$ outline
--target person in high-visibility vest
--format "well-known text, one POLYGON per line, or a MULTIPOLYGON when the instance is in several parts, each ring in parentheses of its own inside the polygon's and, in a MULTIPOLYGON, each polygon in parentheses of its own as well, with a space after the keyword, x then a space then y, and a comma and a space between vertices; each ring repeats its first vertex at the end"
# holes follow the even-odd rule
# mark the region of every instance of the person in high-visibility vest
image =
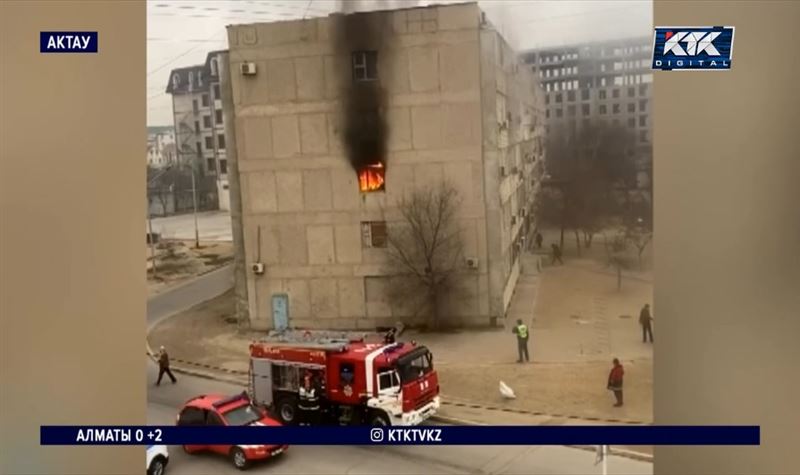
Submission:
POLYGON ((526 362, 530 361, 529 356, 528 346, 529 332, 528 328, 521 319, 517 319, 517 324, 512 331, 517 337, 519 358, 517 362, 522 363, 523 357, 526 362))
POLYGON ((303 385, 299 388, 299 396, 298 407, 300 414, 300 425, 313 425, 317 423, 317 417, 320 408, 316 385, 312 379, 312 374, 309 372, 305 374, 303 385))

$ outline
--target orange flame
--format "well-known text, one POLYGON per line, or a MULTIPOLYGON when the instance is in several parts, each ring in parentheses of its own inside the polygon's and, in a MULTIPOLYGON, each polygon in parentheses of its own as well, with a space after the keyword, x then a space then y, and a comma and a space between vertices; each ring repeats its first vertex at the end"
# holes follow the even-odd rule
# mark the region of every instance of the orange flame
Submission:
POLYGON ((385 181, 385 170, 382 163, 377 163, 372 165, 369 165, 359 170, 358 174, 360 191, 365 192, 380 191, 384 189, 385 181))

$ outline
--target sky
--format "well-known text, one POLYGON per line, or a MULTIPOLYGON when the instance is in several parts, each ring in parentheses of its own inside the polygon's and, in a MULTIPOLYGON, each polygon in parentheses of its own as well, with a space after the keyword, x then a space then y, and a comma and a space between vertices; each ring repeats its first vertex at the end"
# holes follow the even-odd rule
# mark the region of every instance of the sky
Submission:
MULTIPOLYGON (((209 51, 227 48, 225 26, 231 24, 278 21, 323 16, 339 9, 339 0, 277 0, 249 1, 147 0, 147 125, 172 125, 171 97, 165 92, 170 70, 202 63, 209 51)), ((515 48, 520 50, 637 36, 649 36, 652 32, 652 0, 479 0, 479 4, 491 21, 515 48)), ((361 0, 357 9, 362 10, 407 7, 458 2, 458 0, 361 0)))

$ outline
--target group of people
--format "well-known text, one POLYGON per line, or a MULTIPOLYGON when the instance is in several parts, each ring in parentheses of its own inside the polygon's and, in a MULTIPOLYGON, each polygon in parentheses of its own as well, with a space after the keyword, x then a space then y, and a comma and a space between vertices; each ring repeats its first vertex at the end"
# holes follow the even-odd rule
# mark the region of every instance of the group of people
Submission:
MULTIPOLYGON (((612 369, 609 374, 607 388, 614 393, 616 401, 613 407, 621 407, 623 404, 623 387, 624 369, 619 359, 614 357, 612 369)), ((512 332, 517 338, 518 358, 517 363, 530 362, 528 343, 530 333, 528 328, 521 319, 518 319, 515 327, 513 327, 512 332)), ((652 327, 653 317, 650 311, 650 304, 645 304, 640 312, 639 322, 642 327, 643 335, 643 342, 653 342, 653 332, 652 327)))

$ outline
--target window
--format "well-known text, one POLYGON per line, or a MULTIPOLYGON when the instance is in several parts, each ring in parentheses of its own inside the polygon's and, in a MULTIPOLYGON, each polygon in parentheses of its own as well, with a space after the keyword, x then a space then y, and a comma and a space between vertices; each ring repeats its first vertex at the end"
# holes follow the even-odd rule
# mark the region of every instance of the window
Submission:
POLYGON ((197 142, 196 145, 196 152, 198 157, 202 156, 201 142, 197 142))
POLYGON ((219 167, 221 175, 222 174, 227 174, 227 160, 223 159, 222 158, 219 162, 219 167))
POLYGON ((573 102, 576 100, 576 95, 574 91, 572 90, 568 92, 568 101, 573 102))
POLYGON ((608 112, 607 111, 606 105, 600 105, 599 108, 599 114, 604 115, 608 112))
POLYGON ((613 104, 613 113, 616 114, 620 113, 620 104, 613 104))
POLYGON ((646 95, 647 90, 647 86, 645 85, 640 85, 639 88, 639 95, 643 95, 642 96, 646 95))
POLYGON ((583 89, 581 92, 581 96, 582 100, 589 100, 590 98, 590 91, 587 89, 583 89))
POLYGON ((549 120, 550 116, 550 110, 548 110, 550 109, 546 110, 546 118, 548 118, 549 120))
POLYGON ((263 415, 259 409, 250 404, 245 404, 234 408, 224 413, 223 416, 230 426, 247 426, 262 419, 263 415))
POLYGON ((177 88, 179 86, 180 82, 180 77, 178 73, 174 74, 172 78, 172 82, 173 88, 177 88))
POLYGON ((582 107, 582 112, 583 116, 587 116, 590 115, 590 105, 588 104, 583 104, 582 107))
POLYGON ((366 248, 385 248, 387 245, 387 227, 385 221, 375 221, 371 222, 361 222, 362 234, 362 246, 366 248))
POLYGON ((628 97, 635 97, 635 92, 636 94, 635 88, 631 87, 629 88, 628 89, 628 97))
POLYGON ((200 426, 204 425, 205 419, 204 413, 201 409, 190 407, 188 407, 181 412, 179 416, 178 422, 177 426, 200 426))
POLYGON ((352 53, 353 81, 368 81, 377 79, 377 51, 357 51, 352 53))
POLYGON ((547 95, 545 97, 545 104, 548 105, 550 104, 550 97, 551 96, 547 95))
POLYGON ((644 143, 647 142, 647 131, 645 130, 641 130, 639 135, 640 141, 644 143))
POLYGON ((204 94, 201 96, 202 106, 204 107, 208 107, 209 105, 209 96, 208 94, 204 94))
POLYGON ((206 128, 211 128, 212 126, 211 120, 211 116, 209 115, 203 117, 203 127, 206 128))
POLYGON ((198 82, 198 86, 202 86, 203 84, 203 80, 202 71, 198 71, 198 76, 197 74, 198 82))
POLYGON ((598 95, 599 99, 606 99, 606 91, 604 90, 600 90, 599 92, 598 90, 598 95))
POLYGON ((612 97, 615 98, 619 98, 620 94, 620 90, 618 88, 614 88, 612 92, 612 97))
POLYGON ((556 112, 556 117, 561 118, 563 115, 563 110, 561 109, 557 109, 556 112))
POLYGON ((218 66, 217 58, 213 58, 210 63, 211 74, 214 76, 218 75, 217 74, 218 66))
POLYGON ((205 137, 205 148, 208 150, 213 150, 214 148, 213 137, 209 136, 205 137))
POLYGON ((211 171, 215 171, 216 169, 215 160, 212 158, 208 158, 207 161, 207 170, 211 171))
POLYGON ((631 113, 635 112, 635 109, 636 107, 635 103, 630 103, 627 105, 627 109, 629 113, 631 113))
POLYGON ((216 110, 215 113, 215 120, 217 125, 218 125, 222 124, 223 120, 223 114, 222 110, 216 110))
POLYGON ((643 127, 645 127, 647 124, 647 119, 645 115, 641 115, 639 118, 639 125, 643 127))
POLYGON ((190 91, 194 85, 194 74, 191 70, 188 74, 189 85, 190 91))
POLYGON ((646 110, 647 100, 640 100, 639 103, 639 110, 640 112, 644 112, 646 110))
POLYGON ((635 128, 636 124, 636 120, 633 118, 629 118, 628 121, 628 127, 631 128, 635 128))
POLYGON ((562 101, 562 94, 560 93, 555 95, 555 102, 557 103, 561 103, 562 101))
POLYGON ((219 149, 225 149, 225 138, 224 134, 218 134, 217 138, 218 146, 219 149))
POLYGON ((194 114, 197 114, 198 112, 198 103, 197 99, 194 99, 193 102, 193 110, 194 114))
POLYGON ((568 114, 570 117, 574 117, 576 114, 576 106, 574 105, 569 105, 568 108, 568 114))
POLYGON ((200 125, 199 121, 195 121, 195 132, 196 134, 200 134, 200 125))
POLYGON ((221 97, 220 87, 219 84, 214 84, 213 88, 214 96, 216 99, 220 99, 221 97))

